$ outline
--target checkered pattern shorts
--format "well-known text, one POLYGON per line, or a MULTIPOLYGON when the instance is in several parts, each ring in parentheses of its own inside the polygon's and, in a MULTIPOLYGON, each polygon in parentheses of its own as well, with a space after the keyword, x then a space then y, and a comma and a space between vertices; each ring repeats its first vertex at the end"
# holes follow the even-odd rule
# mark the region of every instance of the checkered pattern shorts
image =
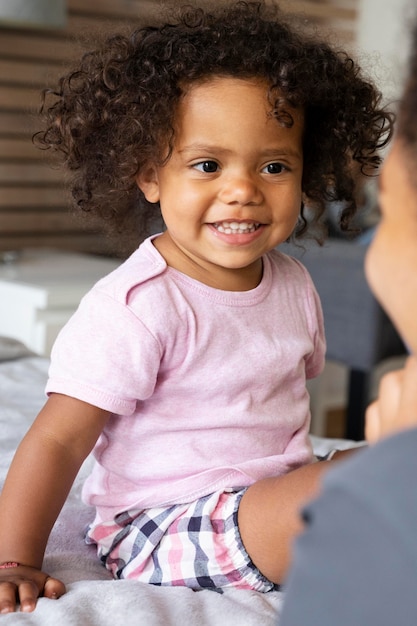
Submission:
POLYGON ((267 592, 277 587, 263 576, 253 564, 242 543, 237 524, 237 513, 240 500, 246 489, 236 491, 216 492, 190 503, 163 508, 155 508, 142 511, 132 510, 119 514, 113 522, 90 526, 85 537, 88 544, 96 544, 99 557, 115 578, 133 579, 161 586, 184 586, 197 590, 205 588, 218 589, 233 587, 267 592))

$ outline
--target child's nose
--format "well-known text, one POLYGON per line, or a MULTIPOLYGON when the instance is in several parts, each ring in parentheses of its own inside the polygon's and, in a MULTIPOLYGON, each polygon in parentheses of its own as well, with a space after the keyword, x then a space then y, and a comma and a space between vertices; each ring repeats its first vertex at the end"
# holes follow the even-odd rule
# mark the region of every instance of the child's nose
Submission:
POLYGON ((240 174, 230 175, 224 180, 220 195, 220 199, 224 202, 228 204, 234 203, 243 205, 251 203, 256 204, 261 202, 263 196, 257 183, 252 175, 239 173, 240 174))

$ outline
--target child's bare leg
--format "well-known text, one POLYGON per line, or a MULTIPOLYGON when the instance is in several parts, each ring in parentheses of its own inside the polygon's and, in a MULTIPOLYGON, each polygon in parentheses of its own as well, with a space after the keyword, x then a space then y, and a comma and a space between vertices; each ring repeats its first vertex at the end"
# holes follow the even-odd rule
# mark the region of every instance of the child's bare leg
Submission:
MULTIPOLYGON (((316 494, 319 488, 321 476, 330 468, 333 461, 329 462, 324 461, 315 463, 302 467, 282 476, 264 479, 250 486, 242 498, 238 513, 238 521, 239 529, 244 546, 252 560, 264 576, 278 584, 284 581, 291 559, 292 544, 295 537, 302 529, 302 521, 300 517, 300 511, 304 504, 316 494)), ((338 460, 350 454, 353 450, 348 450, 336 454, 338 460)))

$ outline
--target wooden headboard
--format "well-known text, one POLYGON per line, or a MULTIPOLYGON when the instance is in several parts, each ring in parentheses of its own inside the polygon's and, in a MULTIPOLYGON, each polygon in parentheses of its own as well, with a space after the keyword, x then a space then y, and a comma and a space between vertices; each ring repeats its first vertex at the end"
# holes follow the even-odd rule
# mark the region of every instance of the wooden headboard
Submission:
MULTIPOLYGON (((66 28, 61 30, 23 29, 0 26, 0 251, 20 249, 30 247, 47 247, 104 254, 110 254, 114 252, 106 239, 90 230, 80 220, 73 217, 68 209, 69 201, 65 189, 63 172, 51 166, 50 157, 32 145, 31 135, 38 129, 36 113, 40 104, 40 92, 42 88, 55 85, 55 79, 64 72, 66 63, 74 56, 78 56, 80 48, 77 41, 92 30, 113 30, 115 26, 122 26, 158 9, 159 2, 150 0, 68 0, 68 19, 66 28)), ((356 0, 285 0, 282 7, 319 26, 334 27, 343 46, 355 40, 356 0)))

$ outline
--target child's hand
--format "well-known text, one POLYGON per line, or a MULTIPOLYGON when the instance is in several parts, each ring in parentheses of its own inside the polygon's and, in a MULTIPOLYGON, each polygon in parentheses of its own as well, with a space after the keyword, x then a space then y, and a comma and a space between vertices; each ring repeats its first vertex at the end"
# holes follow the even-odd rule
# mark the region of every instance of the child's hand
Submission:
POLYGON ((371 444, 384 437, 404 429, 417 425, 417 357, 408 357, 404 369, 388 373, 381 380, 378 399, 369 406, 366 413, 366 438, 371 444))
POLYGON ((0 614, 10 613, 15 611, 19 602, 21 612, 30 612, 34 610, 39 596, 56 599, 65 593, 65 587, 62 582, 49 576, 45 573, 32 567, 19 566, 14 568, 0 569, 0 614))

